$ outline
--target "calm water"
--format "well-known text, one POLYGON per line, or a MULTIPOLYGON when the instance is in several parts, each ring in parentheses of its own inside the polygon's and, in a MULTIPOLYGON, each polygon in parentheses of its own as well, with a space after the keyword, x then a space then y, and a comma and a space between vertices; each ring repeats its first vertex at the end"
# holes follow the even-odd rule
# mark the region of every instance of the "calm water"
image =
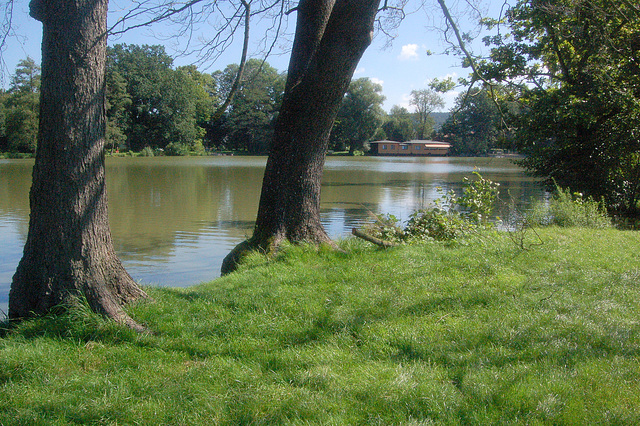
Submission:
MULTIPOLYGON (((261 183, 266 157, 199 157, 179 158, 163 157, 159 158, 113 158, 107 160, 107 182, 109 198, 111 230, 118 254, 132 276, 141 283, 165 286, 188 286, 217 277, 222 259, 235 245, 250 235, 257 210, 261 183)), ((370 213, 390 213, 405 221, 411 212, 427 205, 438 196, 437 187, 459 189, 463 176, 470 176, 475 167, 485 176, 500 183, 503 195, 508 190, 524 207, 531 198, 540 196, 543 190, 507 159, 483 158, 430 158, 332 157, 327 159, 322 192, 322 220, 330 235, 336 237, 349 234, 351 228, 369 220, 370 213)), ((31 182, 32 160, 0 160, 0 309, 6 310, 10 281, 21 255, 28 228, 28 194, 31 182)))

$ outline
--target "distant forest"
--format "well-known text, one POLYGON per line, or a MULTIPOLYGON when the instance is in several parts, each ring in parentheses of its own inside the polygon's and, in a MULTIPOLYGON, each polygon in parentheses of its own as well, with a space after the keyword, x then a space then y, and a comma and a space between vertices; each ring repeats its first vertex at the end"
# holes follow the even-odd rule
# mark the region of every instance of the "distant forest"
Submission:
POLYGON ((439 131, 442 126, 447 120, 451 116, 451 112, 434 112, 429 115, 433 118, 434 123, 433 127, 436 132, 439 131))
MULTIPOLYGON (((283 94, 286 75, 262 61, 251 59, 247 62, 244 77, 231 104, 220 118, 212 119, 213 113, 228 95, 239 67, 235 63, 209 74, 200 72, 195 66, 176 67, 163 46, 121 45, 108 48, 107 77, 107 150, 112 153, 133 151, 153 155, 185 155, 217 150, 262 154, 267 153, 283 94)), ((329 147, 332 151, 367 152, 369 141, 386 139, 400 141, 415 139, 435 139, 443 136, 439 132, 451 116, 449 112, 429 112, 444 105, 441 95, 430 89, 413 91, 411 104, 418 112, 411 112, 406 108, 394 105, 388 113, 381 108, 385 99, 381 86, 365 78, 353 80, 345 96, 332 132, 329 147)), ((35 152, 38 122, 40 78, 40 68, 30 57, 19 63, 12 77, 9 89, 0 93, 0 152, 29 154, 35 152)), ((478 149, 473 148, 479 132, 474 132, 474 141, 468 141, 461 133, 454 139, 454 152, 461 154, 484 154, 495 144, 491 141, 483 141, 478 149)), ((455 132, 450 125, 446 136, 451 139, 455 132)))

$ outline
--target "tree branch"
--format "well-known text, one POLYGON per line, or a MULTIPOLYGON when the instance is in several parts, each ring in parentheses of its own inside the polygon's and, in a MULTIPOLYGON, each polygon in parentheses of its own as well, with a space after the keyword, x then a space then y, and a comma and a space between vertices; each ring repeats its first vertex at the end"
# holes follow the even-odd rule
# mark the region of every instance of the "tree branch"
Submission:
POLYGON ((191 8, 195 5, 203 1, 204 0, 192 0, 177 9, 171 8, 160 15, 140 24, 136 24, 118 31, 114 31, 115 27, 125 23, 125 21, 131 19, 136 16, 146 13, 151 9, 135 12, 137 8, 132 9, 125 17, 121 19, 108 29, 108 33, 111 35, 118 35, 134 29, 151 25, 160 22, 191 8))
POLYGON ((352 234, 357 237, 383 248, 388 248, 392 247, 397 246, 397 244, 374 237, 356 228, 352 228, 352 234))
POLYGON ((0 82, 2 82, 5 74, 3 71, 7 68, 4 60, 3 53, 6 47, 8 39, 12 31, 14 0, 8 0, 4 7, 4 11, 2 19, 0 26, 0 82))
POLYGON ((212 116, 211 121, 214 122, 218 120, 223 114, 231 103, 240 85, 244 72, 246 61, 249 41, 250 21, 251 14, 250 11, 250 5, 246 0, 241 0, 245 11, 245 24, 243 48, 241 59, 236 77, 232 85, 231 89, 222 105, 219 106, 212 116))
MULTIPOLYGON (((508 128, 502 109, 498 102, 494 89, 495 84, 486 79, 480 72, 476 64, 475 59, 468 50, 460 32, 448 8, 443 0, 437 0, 448 23, 454 32, 459 47, 468 60, 472 69, 474 74, 474 78, 476 78, 483 82, 489 90, 491 97, 499 112, 503 127, 508 128)), ((472 87, 470 87, 467 93, 470 93, 472 87)), ((471 85, 473 87, 473 81, 471 85)))
POLYGON ((452 29, 454 33, 459 47, 469 61, 475 76, 486 84, 491 86, 491 83, 484 78, 480 73, 476 66, 475 59, 468 50, 460 32, 448 8, 443 0, 437 0, 449 25, 452 29))

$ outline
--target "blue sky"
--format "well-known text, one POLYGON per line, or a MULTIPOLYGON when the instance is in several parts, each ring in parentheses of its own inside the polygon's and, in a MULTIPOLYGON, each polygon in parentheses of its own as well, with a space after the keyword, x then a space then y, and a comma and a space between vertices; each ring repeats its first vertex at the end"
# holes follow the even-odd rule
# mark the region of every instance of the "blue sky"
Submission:
MULTIPOLYGON (((384 108, 388 111, 394 104, 409 108, 409 97, 412 90, 427 88, 428 83, 434 78, 440 79, 450 76, 455 79, 468 76, 468 70, 461 68, 459 58, 442 54, 446 47, 441 31, 434 28, 442 26, 442 14, 437 7, 430 6, 428 10, 423 9, 409 14, 395 32, 396 37, 391 41, 381 33, 377 35, 373 43, 365 53, 353 78, 367 77, 383 86, 383 93, 386 97, 384 108)), ((10 38, 2 55, 5 67, 2 83, 7 88, 8 78, 7 73, 13 72, 19 60, 30 56, 39 63, 40 58, 41 24, 28 16, 28 0, 15 0, 13 26, 16 37, 10 38)), ((172 29, 162 25, 157 25, 151 28, 138 29, 119 37, 111 37, 109 44, 121 43, 140 44, 165 44, 170 55, 174 55, 174 43, 156 37, 171 33, 172 29)), ((223 68, 229 64, 238 62, 241 48, 239 41, 231 45, 223 55, 214 63, 209 62, 199 69, 209 72, 223 68)), ((115 22, 120 12, 127 9, 127 0, 112 0, 110 4, 110 20, 115 22)), ((288 64, 288 54, 273 55, 268 59, 269 63, 280 71, 285 71, 288 64)), ((254 39, 250 53, 258 51, 258 34, 265 35, 258 22, 251 31, 254 39)), ((464 88, 457 88, 445 95, 446 110, 451 108, 457 95, 464 88)), ((175 59, 175 65, 184 65, 195 62, 193 57, 179 57, 175 59)), ((454 13, 457 2, 451 1, 449 6, 454 13)), ((476 52, 482 48, 480 43, 475 43, 473 47, 476 52)), ((462 22, 461 26, 472 29, 472 24, 462 22)), ((207 36, 205 32, 199 36, 207 36)), ((485 8, 489 6, 487 1, 485 8)))

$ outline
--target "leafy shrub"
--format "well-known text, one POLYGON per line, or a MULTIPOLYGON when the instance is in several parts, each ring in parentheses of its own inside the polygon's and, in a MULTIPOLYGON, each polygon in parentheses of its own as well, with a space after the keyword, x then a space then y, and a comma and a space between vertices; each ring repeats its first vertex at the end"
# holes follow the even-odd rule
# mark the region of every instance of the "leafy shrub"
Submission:
POLYGON ((536 202, 533 207, 527 218, 528 222, 535 225, 544 226, 554 225, 564 227, 606 228, 611 226, 611 220, 608 214, 603 201, 598 202, 590 197, 584 198, 581 193, 571 193, 569 189, 564 189, 557 186, 553 197, 548 200, 536 202))
POLYGON ((463 215, 474 223, 478 224, 487 222, 492 212, 498 197, 499 192, 498 188, 500 184, 491 181, 482 177, 479 172, 475 171, 473 173, 477 180, 471 180, 466 177, 463 180, 465 187, 461 196, 457 199, 456 204, 463 209, 463 215))
POLYGON ((202 156, 200 155, 205 155, 206 151, 204 146, 202 142, 202 140, 198 139, 193 143, 192 150, 192 154, 202 156))
POLYGON ((418 211, 412 214, 405 229, 405 240, 425 240, 450 241, 460 237, 467 231, 472 229, 473 225, 460 215, 453 212, 448 212, 438 208, 432 208, 418 211))
POLYGON ((165 147, 165 155, 170 156, 185 156, 189 155, 189 148, 187 145, 175 142, 172 142, 165 147))
POLYGON ((0 154, 0 158, 15 159, 20 159, 33 158, 34 154, 30 153, 14 152, 8 152, 0 154))
POLYGON ((375 223, 365 227, 365 232, 372 236, 382 240, 394 242, 406 242, 432 240, 443 241, 452 241, 481 226, 489 225, 488 219, 498 198, 498 184, 482 177, 479 173, 474 171, 475 180, 464 178, 464 189, 462 195, 458 198, 453 190, 445 192, 438 188, 441 195, 431 207, 413 212, 404 229, 398 225, 399 220, 394 215, 377 215, 375 223))
POLYGON ((145 157, 154 157, 155 154, 153 149, 151 147, 147 146, 143 148, 140 153, 140 156, 145 157))

